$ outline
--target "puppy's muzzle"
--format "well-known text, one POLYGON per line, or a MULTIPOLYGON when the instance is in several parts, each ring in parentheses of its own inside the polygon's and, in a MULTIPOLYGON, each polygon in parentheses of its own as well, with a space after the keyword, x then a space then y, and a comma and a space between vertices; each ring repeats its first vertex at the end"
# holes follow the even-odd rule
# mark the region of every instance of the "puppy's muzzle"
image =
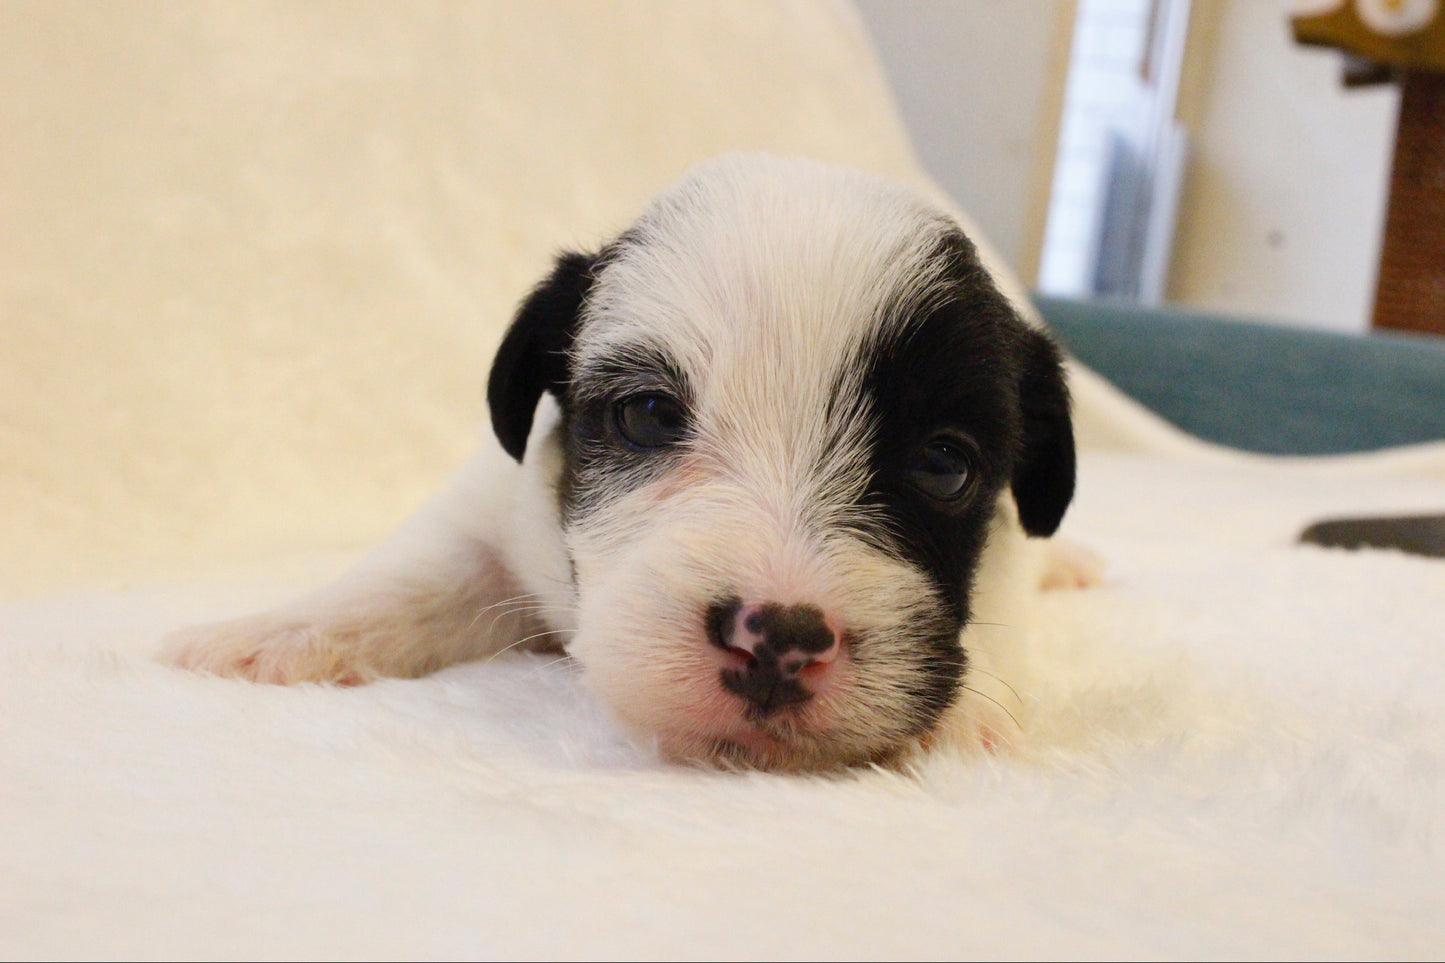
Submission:
POLYGON ((817 606, 803 604, 785 605, 773 602, 746 603, 734 598, 711 605, 707 618, 709 640, 726 654, 727 663, 721 671, 722 686, 747 700, 752 712, 765 716, 808 701, 827 677, 829 668, 841 651, 840 637, 817 606))

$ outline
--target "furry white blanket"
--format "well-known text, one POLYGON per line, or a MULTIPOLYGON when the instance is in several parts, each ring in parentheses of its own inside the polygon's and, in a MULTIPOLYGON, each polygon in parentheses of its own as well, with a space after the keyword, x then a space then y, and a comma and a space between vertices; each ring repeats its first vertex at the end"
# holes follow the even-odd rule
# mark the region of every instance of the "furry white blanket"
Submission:
MULTIPOLYGON (((138 591, 16 603, 0 611, 0 956, 4 957, 822 959, 901 958, 1430 958, 1445 945, 1445 659, 1445 562, 1380 551, 1347 552, 1292 545, 1297 529, 1321 515, 1440 509, 1445 481, 1400 472, 1389 454, 1329 467, 1091 453, 1084 458, 1081 496, 1066 528, 1109 558, 1104 586, 1042 596, 1029 749, 1016 756, 928 759, 907 774, 873 770, 829 779, 706 773, 664 766, 621 738, 561 663, 517 657, 356 689, 266 687, 187 675, 146 659, 157 632, 186 620, 264 604, 342 564, 336 557, 138 591)), ((1419 449, 1413 467, 1445 466, 1445 449, 1419 449)))

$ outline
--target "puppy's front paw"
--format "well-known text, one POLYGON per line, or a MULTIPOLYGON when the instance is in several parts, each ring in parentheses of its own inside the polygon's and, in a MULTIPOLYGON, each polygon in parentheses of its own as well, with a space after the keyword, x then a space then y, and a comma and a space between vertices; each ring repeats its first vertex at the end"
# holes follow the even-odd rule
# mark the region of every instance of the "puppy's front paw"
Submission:
POLYGON ((320 625, 297 621, 290 621, 271 616, 255 616, 224 622, 194 626, 174 632, 163 641, 159 660, 189 670, 274 684, 321 682, 343 685, 360 685, 376 679, 381 673, 353 658, 354 648, 320 625))
POLYGON ((1089 547, 1067 539, 1054 538, 1046 545, 1045 558, 1040 587, 1045 590, 1088 588, 1102 583, 1107 564, 1103 557, 1089 547))

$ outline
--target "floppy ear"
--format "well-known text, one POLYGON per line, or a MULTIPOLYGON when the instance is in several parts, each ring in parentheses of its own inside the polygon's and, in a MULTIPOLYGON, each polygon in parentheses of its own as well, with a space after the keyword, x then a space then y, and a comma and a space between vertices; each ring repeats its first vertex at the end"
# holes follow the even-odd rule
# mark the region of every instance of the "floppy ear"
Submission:
POLYGON ((539 401, 545 390, 561 399, 569 379, 567 354, 574 339, 583 304, 592 285, 597 256, 566 252, 558 257, 551 275, 537 285, 523 302, 494 359, 489 378, 487 396, 493 429, 506 452, 521 462, 539 401))
POLYGON ((1060 524, 1074 493, 1076 461, 1069 397, 1063 371, 1061 354, 1052 339, 1031 327, 1024 336, 1024 369, 1020 384, 1022 440, 1012 477, 1012 489, 1023 527, 1030 536, 1052 536, 1060 524))

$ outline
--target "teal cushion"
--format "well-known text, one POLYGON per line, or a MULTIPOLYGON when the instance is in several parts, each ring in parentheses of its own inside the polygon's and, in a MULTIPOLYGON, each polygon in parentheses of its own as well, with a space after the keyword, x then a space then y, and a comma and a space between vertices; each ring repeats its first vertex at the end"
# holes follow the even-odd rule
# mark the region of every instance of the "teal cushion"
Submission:
POLYGON ((1133 305, 1035 296, 1036 305, 1065 347, 1076 357, 1161 416, 1198 437, 1247 450, 1278 454, 1323 454, 1365 450, 1445 439, 1445 338, 1426 335, 1388 334, 1348 335, 1171 309, 1141 308, 1133 305))

